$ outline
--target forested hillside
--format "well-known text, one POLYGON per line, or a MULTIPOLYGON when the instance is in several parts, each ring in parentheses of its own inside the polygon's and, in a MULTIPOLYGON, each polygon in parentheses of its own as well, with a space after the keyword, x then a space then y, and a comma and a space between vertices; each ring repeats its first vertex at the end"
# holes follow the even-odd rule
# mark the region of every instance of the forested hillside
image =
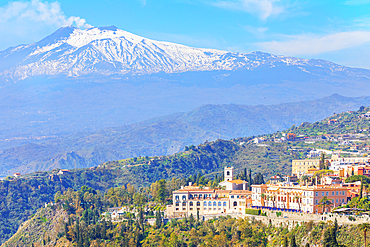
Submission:
POLYGON ((146 200, 146 193, 135 192, 131 189, 119 188, 112 189, 104 196, 100 193, 88 187, 84 187, 78 191, 68 190, 62 194, 58 193, 55 197, 54 204, 41 209, 26 222, 20 228, 2 247, 33 246, 76 246, 80 247, 97 246, 210 246, 218 246, 222 247, 231 246, 315 246, 319 244, 325 246, 344 246, 361 247, 364 242, 362 225, 356 226, 340 226, 334 221, 316 223, 310 222, 304 222, 300 224, 292 222, 287 222, 278 226, 270 224, 266 225, 252 218, 236 219, 229 216, 205 221, 197 215, 190 215, 190 217, 178 220, 174 219, 167 223, 162 222, 161 203, 154 197, 150 200, 146 200), (118 220, 113 221, 110 214, 103 214, 108 207, 115 206, 117 201, 122 203, 118 206, 126 206, 127 210, 118 220), (146 219, 155 219, 153 226, 147 223, 146 219))
MULTIPOLYGON (((252 137, 233 139, 228 141, 222 140, 207 142, 197 146, 192 145, 185 147, 186 151, 167 156, 139 157, 108 162, 102 164, 95 168, 78 169, 72 170, 65 174, 57 175, 58 170, 47 172, 39 172, 25 175, 18 178, 8 178, 0 183, 0 208, 1 218, 0 231, 1 241, 5 240, 15 233, 19 225, 46 203, 52 201, 57 191, 66 191, 69 187, 77 191, 84 185, 103 192, 112 187, 130 184, 137 188, 147 186, 160 179, 185 178, 191 176, 205 175, 209 178, 221 176, 223 167, 227 165, 235 167, 236 173, 244 172, 244 169, 251 169, 253 174, 262 173, 265 178, 277 173, 290 174, 291 159, 305 158, 308 151, 312 149, 314 145, 321 146, 320 142, 313 144, 306 144, 302 142, 274 142, 274 136, 280 133, 265 136, 267 141, 262 144, 255 144, 252 137)), ((314 133, 316 124, 306 124, 311 127, 304 130, 303 126, 298 128, 296 133, 314 133)), ((364 114, 369 108, 364 108, 347 116, 357 122, 358 115, 364 114)), ((359 119, 366 124, 370 123, 364 118, 359 119)), ((339 131, 341 124, 334 129, 339 131)), ((326 120, 319 123, 324 126, 326 120)), ((363 128, 361 124, 354 125, 363 128)))

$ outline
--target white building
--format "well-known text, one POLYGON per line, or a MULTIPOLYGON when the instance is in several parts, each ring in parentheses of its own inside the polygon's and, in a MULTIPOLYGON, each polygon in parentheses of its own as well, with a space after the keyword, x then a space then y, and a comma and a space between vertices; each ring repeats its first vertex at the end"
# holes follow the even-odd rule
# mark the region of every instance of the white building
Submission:
POLYGON ((220 186, 225 187, 226 190, 247 190, 248 186, 247 187, 247 182, 243 180, 234 180, 234 168, 232 167, 225 167, 224 172, 224 181, 219 183, 220 186))

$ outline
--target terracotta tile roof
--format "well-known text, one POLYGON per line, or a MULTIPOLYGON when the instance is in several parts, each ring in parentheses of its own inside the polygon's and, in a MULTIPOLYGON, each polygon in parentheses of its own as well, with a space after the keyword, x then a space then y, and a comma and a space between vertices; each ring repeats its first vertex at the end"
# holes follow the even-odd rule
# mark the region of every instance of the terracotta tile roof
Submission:
POLYGON ((236 180, 227 181, 229 182, 237 184, 239 184, 248 183, 246 181, 242 180, 238 180, 240 179, 236 180))

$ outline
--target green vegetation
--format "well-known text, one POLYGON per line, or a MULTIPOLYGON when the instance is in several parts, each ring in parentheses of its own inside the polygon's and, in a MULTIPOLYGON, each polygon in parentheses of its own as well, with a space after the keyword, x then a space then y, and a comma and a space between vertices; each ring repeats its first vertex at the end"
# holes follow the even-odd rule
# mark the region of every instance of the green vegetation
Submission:
POLYGON ((156 201, 154 197, 140 205, 136 205, 134 198, 136 193, 145 195, 145 192, 135 192, 133 188, 120 188, 120 194, 116 194, 115 198, 124 203, 128 211, 118 220, 113 221, 110 214, 102 214, 110 207, 116 204, 112 199, 112 190, 105 195, 86 186, 77 191, 68 190, 55 196, 55 204, 39 210, 33 217, 24 224, 14 236, 5 243, 3 247, 18 246, 76 246, 80 247, 91 246, 104 246, 108 247, 119 246, 242 246, 307 246, 311 245, 360 247, 365 243, 361 233, 365 233, 369 228, 365 226, 339 226, 336 222, 319 223, 307 222, 288 228, 285 224, 275 225, 271 224, 266 225, 252 218, 240 218, 222 217, 204 221, 191 215, 182 219, 173 219, 166 223, 162 221, 162 215, 159 210, 155 210, 156 201), (155 214, 155 223, 151 225, 147 223, 145 219, 150 219, 155 214))
POLYGON ((325 134, 351 134, 360 133, 369 134, 370 129, 369 126, 369 122, 367 118, 359 117, 369 111, 370 111, 370 107, 360 107, 359 111, 347 112, 339 113, 324 119, 324 120, 313 123, 302 123, 299 127, 293 126, 286 131, 291 132, 298 135, 317 136, 325 134), (330 119, 332 121, 329 123, 330 119))
MULTIPOLYGON (((264 183, 269 176, 277 174, 289 174, 291 170, 291 160, 305 158, 309 150, 316 146, 324 147, 332 144, 325 142, 320 142, 312 144, 302 142, 274 142, 273 139, 282 135, 278 132, 264 137, 268 140, 261 145, 253 143, 253 137, 233 139, 228 141, 220 140, 205 143, 197 146, 193 145, 186 147, 186 151, 172 155, 156 157, 139 157, 103 163, 99 167, 90 169, 76 169, 62 175, 57 175, 57 170, 28 174, 19 178, 9 178, 0 182, 0 244, 15 233, 19 225, 33 215, 38 208, 53 200, 55 194, 59 191, 61 195, 69 189, 78 190, 85 185, 107 196, 111 205, 121 206, 133 202, 139 206, 145 204, 149 193, 157 203, 165 203, 171 191, 182 185, 187 185, 189 181, 194 184, 215 187, 222 178, 223 166, 234 166, 238 178, 257 184, 264 183), (127 196, 126 190, 135 191, 132 196, 127 196), (149 190, 144 188, 152 186, 149 190), (122 192, 127 197, 122 197, 122 192)), ((292 127, 289 131, 296 133, 312 134, 313 129, 319 128, 319 133, 327 133, 332 130, 336 133, 345 133, 350 130, 356 132, 352 127, 363 127, 362 119, 357 117, 370 109, 366 108, 352 114, 348 113, 338 114, 338 123, 343 122, 343 126, 339 125, 332 129, 329 125, 325 126, 325 121, 312 124, 304 124, 298 127, 292 127), (355 120, 356 124, 352 126, 351 122, 355 120)), ((368 178, 362 178, 366 190, 369 183, 368 178)), ((358 201, 358 205, 364 204, 364 208, 368 207, 366 202, 358 201)), ((354 176, 347 181, 360 181, 354 176)), ((369 125, 368 119, 365 124, 369 125)))
POLYGON ((245 211, 246 214, 255 215, 261 215, 261 210, 257 209, 251 209, 247 208, 245 211))

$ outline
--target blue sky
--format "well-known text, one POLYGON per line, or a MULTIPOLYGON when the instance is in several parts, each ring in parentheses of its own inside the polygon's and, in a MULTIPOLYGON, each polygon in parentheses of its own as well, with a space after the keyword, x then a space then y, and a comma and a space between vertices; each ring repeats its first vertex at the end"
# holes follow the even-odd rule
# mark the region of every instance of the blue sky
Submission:
POLYGON ((329 60, 343 65, 370 69, 370 0, 223 0, 73 0, 45 1, 41 0, 21 1, 6 1, 0 0, 0 51, 15 45, 35 42, 43 38, 62 26, 73 25, 81 27, 114 25, 121 29, 152 39, 174 42, 196 47, 201 47, 242 52, 263 51, 275 54, 311 58, 319 58, 329 60))

